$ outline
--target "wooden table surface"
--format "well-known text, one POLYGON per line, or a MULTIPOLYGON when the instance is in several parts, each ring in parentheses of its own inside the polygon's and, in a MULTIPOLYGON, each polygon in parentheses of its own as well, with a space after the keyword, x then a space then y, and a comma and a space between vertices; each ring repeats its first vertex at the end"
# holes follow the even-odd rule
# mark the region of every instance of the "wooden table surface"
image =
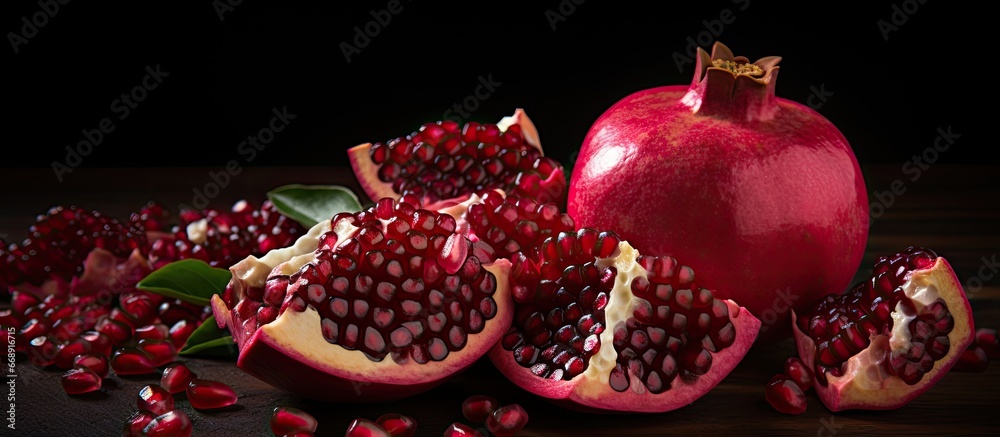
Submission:
MULTIPOLYGON (((373 419, 390 411, 413 416, 419 424, 418 435, 437 436, 452 422, 461 420, 460 404, 466 396, 479 393, 495 395, 504 403, 521 403, 531 416, 524 436, 561 435, 643 435, 742 434, 844 436, 850 435, 995 434, 1000 403, 1000 364, 992 363, 984 374, 951 372, 927 393, 898 411, 830 413, 810 391, 808 411, 796 417, 777 413, 764 401, 763 388, 769 377, 781 370, 784 358, 794 353, 791 339, 775 344, 755 346, 747 357, 717 388, 687 407, 668 413, 652 415, 605 415, 583 414, 560 409, 511 385, 485 359, 438 388, 406 400, 381 404, 335 404, 310 401, 276 390, 237 369, 232 360, 186 359, 201 377, 228 382, 240 396, 237 405, 224 411, 208 413, 194 410, 183 399, 177 403, 194 421, 195 435, 228 436, 269 436, 267 421, 274 406, 289 405, 308 411, 319 419, 318 435, 342 435, 349 422, 358 417, 373 419)), ((910 244, 930 246, 949 260, 967 287, 978 326, 1000 327, 1000 274, 990 269, 1000 249, 1000 208, 996 190, 1000 167, 934 165, 913 181, 896 164, 863 166, 870 193, 889 191, 893 180, 902 180, 907 191, 895 198, 873 222, 868 249, 857 278, 867 275, 873 259, 880 254, 894 252, 910 244)), ((48 169, 0 169, 0 236, 8 241, 20 241, 35 215, 56 204, 75 204, 121 218, 152 199, 175 211, 178 203, 192 204, 192 189, 210 182, 209 173, 219 168, 154 168, 146 169, 76 169, 59 184, 48 169)), ((62 436, 119 435, 122 422, 134 410, 137 391, 145 384, 157 382, 158 378, 109 376, 99 393, 70 398, 60 388, 58 371, 41 370, 23 361, 16 364, 16 434, 3 427, 3 435, 49 435, 62 436)), ((214 207, 227 207, 240 198, 261 202, 266 191, 286 183, 339 184, 357 188, 349 169, 335 167, 302 168, 246 168, 211 201, 214 207)))

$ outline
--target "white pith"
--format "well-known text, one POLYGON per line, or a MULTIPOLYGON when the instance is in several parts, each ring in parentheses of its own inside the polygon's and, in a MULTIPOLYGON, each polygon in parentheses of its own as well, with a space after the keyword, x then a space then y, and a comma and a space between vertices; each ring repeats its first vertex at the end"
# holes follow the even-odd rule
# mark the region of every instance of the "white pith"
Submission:
POLYGON ((891 351, 895 353, 902 353, 909 349, 911 341, 911 336, 909 330, 909 325, 925 307, 937 301, 940 297, 937 287, 931 283, 922 283, 918 284, 911 280, 907 280, 902 287, 904 293, 912 302, 916 312, 910 315, 905 314, 903 302, 897 303, 895 310, 891 314, 893 322, 892 336, 890 340, 891 351))
POLYGON ((205 242, 207 238, 208 223, 207 219, 203 219, 197 220, 188 224, 186 228, 186 234, 190 242, 197 244, 201 244, 205 242))
MULTIPOLYGON (((295 272, 303 265, 315 259, 320 236, 331 230, 330 220, 325 220, 313 226, 308 232, 297 239, 293 245, 283 248, 272 250, 260 258, 251 255, 230 268, 234 277, 241 286, 236 289, 239 299, 243 299, 243 291, 245 287, 263 287, 267 278, 275 267, 283 264, 281 271, 290 274, 295 272)), ((345 236, 353 233, 357 228, 350 224, 343 221, 337 226, 338 243, 342 242, 345 236)))
MULTIPOLYGON (((624 324, 634 313, 636 299, 631 292, 631 283, 634 278, 647 276, 648 272, 636 262, 639 255, 638 251, 631 247, 628 242, 623 241, 619 243, 618 249, 612 257, 598 259, 595 264, 601 269, 614 266, 617 270, 615 284, 608 298, 608 302, 605 308, 605 330, 599 335, 601 347, 597 354, 593 355, 590 359, 588 367, 584 372, 584 378, 575 390, 581 398, 606 394, 611 370, 616 367, 618 354, 613 345, 615 327, 619 324, 624 324)), ((630 389, 637 393, 646 393, 646 387, 642 382, 630 383, 630 389)), ((636 381, 642 376, 631 374, 629 380, 636 381)))

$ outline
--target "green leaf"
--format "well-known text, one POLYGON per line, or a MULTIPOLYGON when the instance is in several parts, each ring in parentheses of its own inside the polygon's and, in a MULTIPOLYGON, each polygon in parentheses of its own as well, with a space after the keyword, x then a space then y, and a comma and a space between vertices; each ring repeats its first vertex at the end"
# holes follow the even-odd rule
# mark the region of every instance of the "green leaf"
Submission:
POLYGON ((231 274, 228 270, 210 267, 207 263, 194 259, 187 259, 168 264, 154 271, 148 275, 137 284, 137 288, 164 296, 183 300, 198 305, 208 305, 212 295, 221 294, 231 279, 231 274))
POLYGON ((227 330, 220 329, 217 324, 214 316, 210 316, 192 333, 178 354, 187 356, 196 355, 201 356, 228 357, 237 356, 237 351, 231 336, 227 330))
POLYGON ((356 212, 361 210, 361 205, 357 196, 348 188, 341 186, 329 186, 292 184, 277 188, 267 193, 269 199, 281 213, 295 220, 305 227, 310 228, 322 221, 330 219, 336 214, 342 212, 356 212))

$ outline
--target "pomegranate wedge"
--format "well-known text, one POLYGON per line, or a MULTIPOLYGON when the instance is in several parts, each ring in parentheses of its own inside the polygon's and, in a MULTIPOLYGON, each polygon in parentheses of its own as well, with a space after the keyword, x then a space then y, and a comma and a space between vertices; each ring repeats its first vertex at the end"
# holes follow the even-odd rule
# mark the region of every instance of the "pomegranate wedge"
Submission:
POLYGON ((481 243, 474 243, 461 232, 454 216, 421 208, 414 195, 405 195, 399 202, 385 197, 369 209, 355 214, 344 213, 318 224, 292 246, 270 252, 262 258, 249 257, 232 267, 233 279, 223 296, 213 296, 212 306, 220 327, 228 327, 240 351, 237 366, 270 384, 313 399, 343 401, 381 401, 401 398, 432 388, 476 361, 492 347, 509 327, 512 313, 507 281, 510 263, 506 259, 494 260, 485 257, 481 243))

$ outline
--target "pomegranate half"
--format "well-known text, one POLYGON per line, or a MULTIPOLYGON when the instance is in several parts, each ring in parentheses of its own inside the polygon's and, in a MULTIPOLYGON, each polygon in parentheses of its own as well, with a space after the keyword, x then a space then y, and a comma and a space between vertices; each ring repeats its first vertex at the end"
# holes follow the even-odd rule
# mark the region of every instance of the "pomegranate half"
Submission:
POLYGON ((716 386, 739 363, 757 337, 760 321, 731 300, 716 299, 714 292, 700 286, 691 268, 678 264, 675 258, 644 256, 612 232, 602 232, 587 228, 550 237, 534 250, 516 254, 511 270, 511 291, 516 304, 512 327, 489 353, 490 359, 503 374, 523 389, 573 409, 618 412, 665 412, 690 404, 716 386))
POLYGON ((595 121, 585 137, 570 179, 567 211, 580 226, 614 230, 644 254, 677 256, 706 278, 703 284, 717 290, 720 297, 736 300, 763 321, 762 339, 773 340, 788 336, 789 311, 829 293, 839 293, 848 286, 861 261, 868 234, 868 200, 860 167, 846 139, 831 122, 807 106, 774 96, 780 57, 766 57, 752 63, 746 57, 737 57, 722 43, 715 43, 711 56, 700 48, 693 80, 689 86, 665 86, 635 92, 614 104, 595 121))
MULTIPOLYGON (((505 259, 486 259, 481 243, 474 243, 459 228, 457 220, 447 213, 423 209, 412 194, 397 201, 385 197, 370 208, 355 214, 342 213, 315 226, 291 247, 272 251, 260 258, 251 256, 231 267, 233 278, 224 295, 212 297, 213 310, 220 327, 228 327, 239 348, 238 367, 268 383, 308 398, 337 401, 381 401, 402 398, 434 387, 479 359, 509 328, 512 312, 507 280, 510 263, 505 259)), ((461 216, 467 207, 459 205, 457 215, 461 216)))
POLYGON ((821 401, 832 411, 855 409, 885 410, 902 407, 932 387, 953 367, 974 339, 974 324, 971 307, 961 284, 948 262, 927 248, 910 247, 900 253, 881 257, 875 263, 872 276, 842 295, 829 295, 814 303, 806 310, 793 312, 793 331, 800 358, 808 368, 815 369, 815 387, 821 401))

